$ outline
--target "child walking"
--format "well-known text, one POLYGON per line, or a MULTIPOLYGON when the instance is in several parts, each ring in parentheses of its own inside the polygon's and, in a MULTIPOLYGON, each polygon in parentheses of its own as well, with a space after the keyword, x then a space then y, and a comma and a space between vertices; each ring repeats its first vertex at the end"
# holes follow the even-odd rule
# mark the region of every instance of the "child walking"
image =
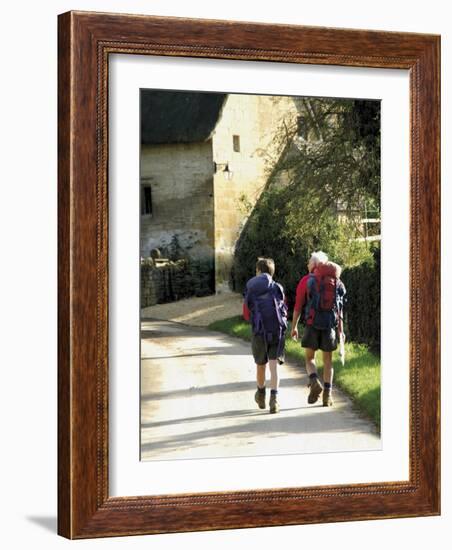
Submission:
POLYGON ((287 328, 287 310, 283 287, 274 281, 275 264, 272 258, 258 258, 256 265, 256 276, 250 279, 247 283, 244 295, 244 311, 245 317, 251 318, 252 330, 252 352, 256 367, 257 389, 255 395, 255 400, 261 410, 266 408, 266 372, 268 363, 270 374, 270 389, 269 412, 273 414, 279 412, 278 393, 279 386, 278 363, 282 364, 284 360, 285 333, 287 328))

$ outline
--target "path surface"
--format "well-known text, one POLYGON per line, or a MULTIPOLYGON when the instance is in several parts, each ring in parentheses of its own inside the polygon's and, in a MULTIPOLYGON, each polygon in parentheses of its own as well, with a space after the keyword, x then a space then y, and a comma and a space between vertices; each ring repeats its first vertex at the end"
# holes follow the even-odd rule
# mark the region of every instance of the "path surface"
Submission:
POLYGON ((211 323, 215 321, 232 317, 241 314, 243 297, 239 294, 231 292, 209 296, 196 298, 196 297, 165 304, 159 304, 141 309, 141 318, 144 319, 148 318, 173 321, 186 324, 192 326, 206 327, 211 323))
POLYGON ((247 456, 380 449, 381 442, 372 424, 362 418, 353 410, 350 400, 335 390, 335 407, 323 408, 319 402, 314 405, 307 405, 307 377, 300 366, 286 364, 281 367, 280 414, 269 415, 268 409, 260 411, 254 401, 255 383, 255 370, 248 343, 213 331, 160 320, 142 321, 141 422, 142 460, 247 456))

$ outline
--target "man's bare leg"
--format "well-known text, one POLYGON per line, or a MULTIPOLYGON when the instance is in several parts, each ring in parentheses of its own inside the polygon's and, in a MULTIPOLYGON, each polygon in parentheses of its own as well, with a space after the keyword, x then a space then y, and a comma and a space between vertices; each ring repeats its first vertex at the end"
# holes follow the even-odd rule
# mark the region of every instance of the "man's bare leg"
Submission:
POLYGON ((305 348, 305 349, 306 370, 309 377, 312 374, 317 374, 317 370, 315 362, 315 350, 309 348, 305 348))
POLYGON ((324 369, 323 376, 324 383, 328 383, 328 384, 332 385, 333 380, 334 370, 332 364, 332 352, 322 352, 323 358, 324 369))
POLYGON ((310 382, 310 392, 308 398, 308 403, 311 404, 315 403, 323 389, 323 388, 318 378, 317 369, 315 362, 315 350, 309 348, 305 348, 306 370, 309 376, 310 382))

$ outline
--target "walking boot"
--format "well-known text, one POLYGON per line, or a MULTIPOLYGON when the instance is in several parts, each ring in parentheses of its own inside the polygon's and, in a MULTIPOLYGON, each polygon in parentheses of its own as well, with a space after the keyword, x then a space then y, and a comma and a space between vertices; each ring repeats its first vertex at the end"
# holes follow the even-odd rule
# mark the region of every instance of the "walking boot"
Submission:
POLYGON ((270 397, 269 406, 269 410, 270 414, 278 413, 280 409, 279 404, 277 400, 277 395, 272 393, 270 397))
POLYGON ((332 393, 332 388, 324 388, 323 393, 323 406, 325 407, 329 407, 333 406, 332 393))
POLYGON ((319 396, 323 390, 323 388, 318 378, 317 377, 311 379, 309 384, 310 390, 310 392, 308 398, 308 404, 312 404, 316 403, 319 397, 319 396))
POLYGON ((266 405, 265 402, 266 396, 266 392, 265 388, 259 389, 261 388, 258 388, 255 394, 255 400, 258 405, 260 409, 265 409, 266 405))

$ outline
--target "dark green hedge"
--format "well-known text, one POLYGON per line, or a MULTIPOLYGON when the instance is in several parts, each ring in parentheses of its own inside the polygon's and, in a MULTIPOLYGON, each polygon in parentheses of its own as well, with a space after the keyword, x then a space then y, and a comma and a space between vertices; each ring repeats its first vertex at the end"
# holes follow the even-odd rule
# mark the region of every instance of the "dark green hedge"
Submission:
POLYGON ((345 329, 348 340, 366 344, 374 351, 379 352, 380 348, 381 297, 380 254, 380 247, 375 247, 372 260, 367 261, 355 267, 344 270, 341 278, 347 290, 347 301, 345 311, 345 329))
MULTIPOLYGON (((284 238, 284 227, 280 227, 285 217, 276 217, 270 228, 266 228, 264 216, 259 215, 261 210, 256 209, 252 223, 243 233, 237 245, 233 270, 233 289, 242 293, 247 280, 255 274, 256 255, 269 256, 275 260, 276 268, 275 279, 283 285, 286 293, 289 309, 291 315, 295 301, 295 291, 300 278, 307 273, 306 265, 311 252, 319 244, 327 253, 333 248, 327 240, 334 241, 334 226, 326 227, 329 231, 328 238, 323 237, 321 243, 315 243, 310 246, 298 246, 291 249, 284 238), (275 231, 272 237, 270 231, 275 231)), ((380 247, 375 245, 373 257, 368 255, 366 260, 354 267, 345 269, 341 277, 347 289, 347 302, 345 312, 345 327, 348 341, 367 344, 372 351, 379 352, 380 342, 380 247)), ((341 261, 333 254, 334 259, 341 261)))

